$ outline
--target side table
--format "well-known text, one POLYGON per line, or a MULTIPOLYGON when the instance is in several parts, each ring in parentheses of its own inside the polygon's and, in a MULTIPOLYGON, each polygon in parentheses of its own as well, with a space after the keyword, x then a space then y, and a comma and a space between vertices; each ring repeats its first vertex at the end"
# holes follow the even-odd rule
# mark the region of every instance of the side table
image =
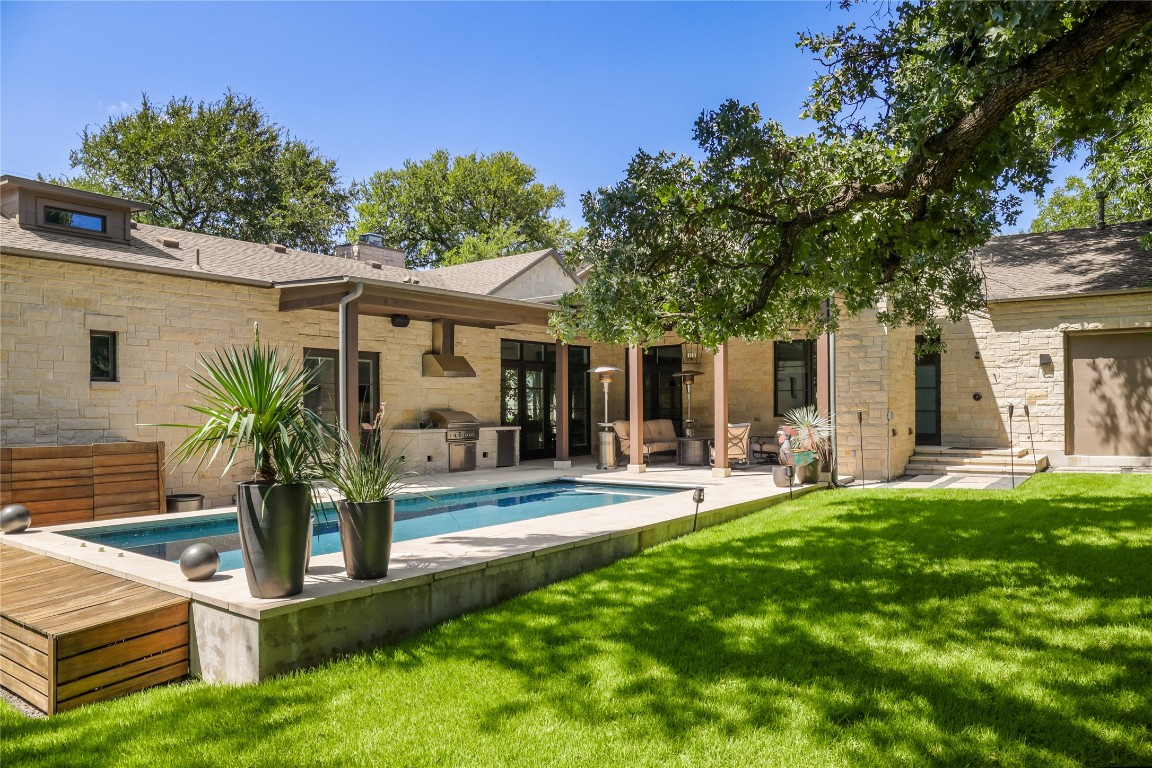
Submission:
POLYGON ((704 466, 709 463, 708 450, 708 444, 711 438, 699 437, 677 437, 677 457, 676 464, 684 466, 704 466))

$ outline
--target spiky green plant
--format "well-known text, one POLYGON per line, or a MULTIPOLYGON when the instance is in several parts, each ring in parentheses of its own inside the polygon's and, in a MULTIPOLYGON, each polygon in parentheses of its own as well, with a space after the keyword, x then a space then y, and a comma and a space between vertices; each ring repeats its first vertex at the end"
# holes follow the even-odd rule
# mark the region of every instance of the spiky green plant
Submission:
POLYGON ((346 431, 338 431, 337 439, 326 454, 321 473, 323 477, 350 502, 359 503, 379 501, 391 498, 411 484, 417 472, 405 470, 403 457, 392 450, 390 441, 382 438, 385 410, 383 404, 373 420, 372 437, 362 448, 346 431))
POLYGON ((811 452, 818 456, 821 462, 827 466, 830 462, 831 442, 833 431, 833 424, 830 417, 819 413, 815 406, 806 406, 790 410, 785 415, 783 421, 785 425, 792 428, 797 433, 790 438, 794 450, 811 452))
POLYGON ((193 429, 192 433, 173 450, 171 457, 177 461, 197 460, 197 473, 226 455, 222 474, 226 474, 242 451, 251 450, 254 461, 254 480, 266 482, 291 483, 314 479, 321 464, 326 425, 303 404, 305 395, 312 389, 312 377, 301 359, 260 342, 259 329, 256 325, 254 345, 230 348, 199 358, 203 370, 193 371, 193 381, 199 402, 188 407, 203 417, 203 423, 158 425, 193 429))

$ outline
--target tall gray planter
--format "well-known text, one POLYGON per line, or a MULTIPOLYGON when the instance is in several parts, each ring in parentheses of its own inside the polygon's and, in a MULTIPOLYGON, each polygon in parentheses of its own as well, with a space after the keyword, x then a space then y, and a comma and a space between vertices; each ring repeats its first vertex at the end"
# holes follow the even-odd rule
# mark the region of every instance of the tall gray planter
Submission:
POLYGON ((302 593, 306 566, 311 514, 311 486, 307 483, 278 484, 245 482, 237 485, 237 508, 241 546, 249 588, 252 596, 259 598, 280 598, 302 593))
POLYGON ((351 502, 344 500, 336 501, 342 549, 347 572, 351 579, 372 579, 387 576, 393 534, 395 505, 392 499, 372 502, 351 502))

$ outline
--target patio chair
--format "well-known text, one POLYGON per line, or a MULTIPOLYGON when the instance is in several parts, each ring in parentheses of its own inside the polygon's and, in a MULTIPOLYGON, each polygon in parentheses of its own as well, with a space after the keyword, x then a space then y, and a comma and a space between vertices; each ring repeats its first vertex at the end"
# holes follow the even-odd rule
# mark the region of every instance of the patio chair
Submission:
POLYGON ((781 447, 778 437, 771 437, 759 436, 761 437, 750 437, 750 446, 751 456, 758 461, 759 464, 778 464, 781 447))
POLYGON ((626 464, 630 459, 630 447, 631 443, 630 434, 630 422, 627 420, 617 420, 612 422, 612 428, 619 442, 619 449, 617 463, 623 460, 626 464))
MULTIPOLYGON (((749 450, 751 423, 741 423, 739 424, 729 424, 727 428, 727 447, 729 467, 735 469, 744 469, 748 467, 749 461, 749 450)), ((711 440, 709 444, 710 464, 715 466, 715 441, 711 440)))

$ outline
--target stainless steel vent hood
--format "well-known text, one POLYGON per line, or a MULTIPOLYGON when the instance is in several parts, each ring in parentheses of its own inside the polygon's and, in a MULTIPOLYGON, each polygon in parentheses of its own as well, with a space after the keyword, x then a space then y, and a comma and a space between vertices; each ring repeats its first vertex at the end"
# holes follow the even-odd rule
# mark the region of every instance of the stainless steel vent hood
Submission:
POLYGON ((432 321, 432 351, 422 356, 422 376, 427 377, 475 377, 476 373, 469 363, 462 357, 454 354, 454 322, 441 319, 432 321))

